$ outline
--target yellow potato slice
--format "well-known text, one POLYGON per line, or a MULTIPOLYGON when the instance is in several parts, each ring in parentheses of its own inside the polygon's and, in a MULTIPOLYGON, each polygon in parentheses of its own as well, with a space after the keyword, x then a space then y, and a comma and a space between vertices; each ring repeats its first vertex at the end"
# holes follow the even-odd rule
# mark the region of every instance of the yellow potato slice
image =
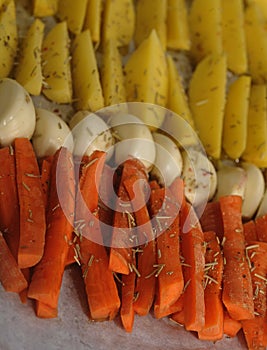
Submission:
POLYGON ((16 80, 32 95, 38 95, 41 93, 43 76, 42 77, 41 58, 41 53, 42 45, 44 30, 44 23, 39 19, 35 19, 34 21, 28 30, 26 36, 23 41, 22 46, 21 53, 15 75, 16 80))
POLYGON ((33 0, 33 15, 36 17, 41 17, 52 16, 56 14, 58 6, 58 0, 33 0))
POLYGON ((42 66, 44 81, 43 94, 49 99, 58 103, 72 103, 72 83, 70 66, 69 43, 69 36, 66 21, 57 24, 50 30, 43 40, 42 53, 42 66))
POLYGON ((212 54, 203 59, 197 66, 193 74, 189 87, 189 103, 199 136, 208 155, 216 159, 219 159, 221 154, 222 134, 223 120, 225 101, 226 75, 227 69, 226 56, 223 54, 212 54))
POLYGON ((121 47, 129 45, 133 37, 135 24, 135 12, 133 2, 132 0, 106 0, 104 4, 104 12, 102 34, 104 43, 112 38, 116 41, 116 45, 121 47))
POLYGON ((105 106, 108 106, 124 102, 126 102, 125 82, 125 78, 123 72, 121 57, 117 47, 114 40, 110 40, 105 44, 104 48, 101 72, 102 83, 105 106))
POLYGON ((134 39, 136 46, 140 45, 141 42, 148 37, 153 29, 155 29, 162 45, 164 51, 166 47, 167 33, 167 28, 166 24, 167 20, 167 0, 137 0, 136 9, 136 24, 135 28, 134 39))
POLYGON ((169 49, 186 50, 190 50, 191 43, 188 22, 188 12, 185 0, 168 0, 167 5, 167 46, 169 49))
POLYGON ((250 3, 248 4, 256 3, 259 7, 265 19, 267 20, 267 4, 266 0, 250 0, 246 2, 250 3))
MULTIPOLYGON (((166 107, 168 90, 168 79, 166 59, 162 46, 155 30, 152 31, 148 38, 144 40, 132 54, 125 65, 126 81, 126 91, 127 101, 132 102, 145 102, 166 107)), ((142 114, 142 118, 145 123, 159 127, 164 119, 164 115, 155 113, 152 110, 151 114, 147 109, 142 114)))
POLYGON ((237 159, 241 156, 244 151, 246 146, 247 134, 247 119, 249 100, 251 82, 251 78, 248 76, 240 76, 237 80, 232 83, 228 91, 225 109, 223 128, 223 148, 228 156, 233 159, 237 159))
POLYGON ((243 0, 224 0, 221 2, 222 8, 222 22, 223 44, 223 48, 227 55, 227 62, 229 70, 236 74, 242 74, 247 72, 248 65, 247 61, 246 40, 244 28, 244 17, 243 0))
POLYGON ((13 67, 14 62, 17 52, 18 38, 16 20, 16 13, 14 0, 7 0, 1 1, 0 14, 0 73, 0 78, 8 77, 13 67))
POLYGON ((247 135, 247 142, 245 150, 242 156, 244 160, 252 163, 260 167, 267 167, 267 100, 266 85, 260 84, 262 85, 252 85, 251 88, 249 108, 248 112, 247 135))
POLYGON ((245 28, 247 44, 248 59, 249 73, 251 74, 253 82, 260 84, 267 81, 267 46, 266 23, 264 17, 260 8, 256 3, 253 3, 247 7, 245 11, 245 28))
POLYGON ((58 4, 58 8, 57 15, 61 22, 62 21, 66 21, 69 31, 75 34, 76 34, 80 33, 83 27, 86 12, 87 6, 87 0, 59 0, 58 4))
POLYGON ((222 13, 221 0, 194 0, 191 6, 189 14, 189 25, 191 36, 191 51, 192 57, 196 63, 209 54, 221 54, 223 50, 222 41, 222 36, 221 13, 222 13))
POLYGON ((88 0, 86 13, 84 23, 84 30, 89 28, 91 35, 92 40, 97 46, 100 42, 101 32, 101 26, 102 4, 102 0, 88 0))
POLYGON ((85 30, 76 36, 72 48, 72 71, 74 91, 75 107, 78 110, 83 110, 96 111, 104 107, 104 101, 101 84, 94 50, 89 29, 85 30))

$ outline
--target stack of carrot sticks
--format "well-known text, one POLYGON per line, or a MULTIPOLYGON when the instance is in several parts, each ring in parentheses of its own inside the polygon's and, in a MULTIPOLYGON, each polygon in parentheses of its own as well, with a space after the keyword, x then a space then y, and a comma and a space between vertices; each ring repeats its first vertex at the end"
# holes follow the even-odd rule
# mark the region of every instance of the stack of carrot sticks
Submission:
POLYGON ((183 179, 177 177, 169 187, 160 186, 155 180, 151 180, 143 164, 137 159, 128 159, 114 172, 112 189, 107 183, 113 173, 106 161, 106 153, 97 150, 90 156, 77 161, 67 149, 61 148, 51 157, 37 161, 30 141, 19 137, 12 146, 0 149, 0 232, 0 281, 6 291, 19 293, 22 303, 29 298, 34 300, 36 315, 43 318, 52 318, 58 316, 58 302, 64 269, 73 262, 79 264, 87 297, 90 318, 94 320, 110 320, 119 315, 123 327, 128 333, 133 330, 135 313, 143 317, 152 311, 156 318, 168 317, 189 331, 195 331, 200 339, 216 341, 222 339, 225 334, 233 338, 242 328, 249 349, 261 349, 267 347, 267 310, 266 303, 267 281, 267 215, 245 223, 242 222, 242 198, 234 195, 220 198, 218 202, 209 202, 199 220, 195 210, 185 199, 183 179), (113 190, 116 194, 115 203, 112 208, 107 205, 113 190))

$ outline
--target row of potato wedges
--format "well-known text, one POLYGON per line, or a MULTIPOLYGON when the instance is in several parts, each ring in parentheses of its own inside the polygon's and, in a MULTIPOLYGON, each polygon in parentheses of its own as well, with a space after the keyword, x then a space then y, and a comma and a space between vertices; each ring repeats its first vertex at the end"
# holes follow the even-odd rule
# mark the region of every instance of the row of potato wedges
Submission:
MULTIPOLYGON (((195 0, 188 2, 184 0, 105 0, 64 0, 34 0, 28 14, 34 19, 25 36, 19 45, 16 5, 15 0, 1 0, 0 5, 0 77, 13 76, 32 95, 44 94, 51 101, 64 104, 73 104, 76 110, 96 111, 106 106, 124 102, 147 102, 166 107, 174 113, 143 113, 143 120, 154 128, 162 127, 177 139, 177 135, 181 135, 181 123, 177 121, 176 113, 185 119, 197 132, 209 156, 218 160, 224 152, 232 159, 242 158, 261 167, 267 167, 267 120, 266 113, 267 47, 267 6, 264 1, 256 0, 195 0), (176 63, 168 49, 186 52, 192 65, 193 72, 187 91, 183 84, 184 72, 178 71, 176 63), (55 24, 49 29, 45 27, 45 21, 39 17, 55 15, 55 24), (230 70, 235 77, 229 87, 227 76, 230 70)), ((195 137, 186 136, 186 145, 194 143, 195 137)))

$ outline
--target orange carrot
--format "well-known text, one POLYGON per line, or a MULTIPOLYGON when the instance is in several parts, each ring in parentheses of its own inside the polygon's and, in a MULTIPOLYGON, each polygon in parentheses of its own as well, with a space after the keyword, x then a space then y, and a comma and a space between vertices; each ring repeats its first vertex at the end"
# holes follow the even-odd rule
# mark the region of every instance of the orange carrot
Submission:
MULTIPOLYGON (((26 303, 28 299, 27 295, 28 293, 28 287, 26 288, 22 291, 19 294, 20 299, 23 304, 27 304, 26 303)), ((21 271, 23 274, 27 282, 28 285, 30 281, 30 268, 25 268, 27 269, 22 269, 21 271)))
POLYGON ((35 305, 36 311, 35 309, 37 317, 42 318, 56 318, 58 315, 58 310, 57 308, 53 308, 37 300, 35 305))
POLYGON ((244 236, 246 242, 257 240, 257 236, 256 227, 254 220, 251 220, 243 224, 244 236))
POLYGON ((179 310, 173 314, 171 316, 171 320, 172 320, 181 326, 184 326, 185 324, 185 311, 186 310, 182 309, 180 310, 179 310))
POLYGON ((0 229, 3 233, 8 246, 16 260, 17 260, 19 241, 19 205, 17 189, 16 180, 15 160, 14 151, 12 146, 0 149, 0 191, 1 195, 0 206, 0 229))
POLYGON ((267 243, 255 241, 249 241, 246 247, 247 256, 251 269, 251 273, 253 289, 254 311, 255 316, 253 319, 243 320, 241 322, 246 341, 249 349, 264 349, 267 345, 266 318, 267 311, 266 302, 267 284, 266 286, 267 263, 266 259, 267 251, 267 243))
POLYGON ((215 232, 220 241, 223 239, 223 224, 221 212, 220 208, 220 204, 217 200, 216 202, 208 202, 205 208, 203 213, 200 218, 200 222, 201 224, 202 230, 206 232, 213 231, 215 232))
POLYGON ((154 314, 156 318, 167 315, 169 311, 170 306, 176 302, 182 294, 184 283, 181 264, 180 261, 180 247, 179 214, 179 199, 175 198, 168 188, 161 188, 156 190, 151 190, 150 208, 153 219, 156 223, 157 233, 156 243, 157 247, 157 262, 155 271, 155 275, 158 279, 156 298, 154 305, 154 314))
POLYGON ((23 274, 19 268, 17 263, 8 246, 1 232, 0 233, 0 281, 5 291, 10 292, 16 292, 18 293, 26 289, 28 284, 23 274))
POLYGON ((47 208, 48 196, 49 192, 50 176, 51 169, 53 158, 53 156, 50 156, 43 159, 41 165, 41 182, 43 193, 44 200, 44 204, 45 208, 47 208))
POLYGON ((185 327, 187 330, 200 331, 203 327, 205 323, 205 312, 204 289, 203 283, 204 277, 205 255, 204 240, 204 236, 200 225, 192 207, 188 203, 181 208, 180 216, 181 224, 181 251, 183 262, 184 288, 184 309, 185 327))
POLYGON ((140 167, 141 172, 143 167, 142 167, 137 159, 130 159, 125 161, 123 165, 122 173, 118 190, 118 198, 116 206, 116 211, 114 214, 113 228, 111 246, 109 264, 109 268, 116 273, 129 274, 130 271, 129 266, 133 264, 132 249, 130 248, 138 245, 137 237, 134 231, 135 222, 134 217, 131 213, 133 211, 128 193, 125 188, 124 183, 125 180, 135 174, 137 168, 140 167))
POLYGON ((230 337, 235 337, 242 327, 241 322, 233 319, 230 316, 227 310, 224 310, 224 321, 223 325, 224 333, 225 334, 230 337))
POLYGON ((146 204, 146 192, 148 195, 149 186, 147 177, 145 174, 145 170, 141 171, 137 167, 136 174, 124 180, 124 185, 129 195, 134 211, 134 215, 137 226, 137 230, 139 245, 138 249, 133 248, 133 254, 136 254, 138 262, 137 271, 136 269, 137 276, 136 280, 135 295, 136 295, 133 307, 135 312, 140 315, 145 315, 149 312, 154 300, 156 279, 153 273, 155 263, 156 263, 154 232, 153 231, 148 210, 146 204))
POLYGON ((120 306, 120 301, 116 284, 112 272, 108 267, 108 256, 104 246, 100 226, 98 215, 98 201, 99 185, 105 160, 105 152, 95 151, 89 158, 88 163, 82 167, 79 190, 81 190, 77 192, 75 218, 76 226, 75 231, 79 236, 79 240, 75 246, 77 254, 77 260, 80 260, 90 313, 91 319, 96 320, 113 319, 116 315, 120 306))
POLYGON ((224 262, 223 289, 222 296, 223 302, 231 317, 236 320, 249 319, 254 317, 254 313, 253 296, 251 276, 245 252, 245 241, 243 232, 242 217, 242 198, 239 196, 232 195, 219 198, 223 220, 224 232, 223 246, 224 262))
MULTIPOLYGON (((136 272, 132 270, 128 275, 122 275, 121 299, 121 306, 120 315, 122 323, 123 326, 126 331, 130 333, 132 331, 134 323, 134 305, 135 297, 137 297, 137 295, 135 295, 135 290, 136 272)), ((134 258, 133 260, 133 264, 137 264, 134 258)))
POLYGON ((257 238, 258 240, 263 242, 267 242, 267 214, 260 217, 257 217, 255 220, 256 230, 257 238))
POLYGON ((27 138, 17 138, 14 143, 15 149, 16 171, 17 186, 18 192, 20 212, 20 237, 18 253, 18 265, 22 268, 32 267, 38 263, 42 257, 44 249, 46 224, 45 215, 45 210, 41 183, 38 163, 31 143, 27 138))
POLYGON ((51 179, 47 215, 47 221, 46 242, 43 256, 41 260, 34 269, 33 274, 28 293, 28 297, 37 300, 53 309, 57 308, 61 284, 67 256, 69 248, 69 242, 72 238, 74 214, 75 196, 75 186, 73 161, 71 153, 65 148, 61 148, 56 153, 53 160, 51 171, 51 179))
POLYGON ((215 232, 212 231, 208 232, 204 232, 204 239, 206 244, 205 265, 205 289, 204 293, 205 303, 205 324, 202 330, 199 331, 198 334, 199 339, 206 340, 211 340, 215 341, 221 339, 223 336, 223 306, 221 296, 221 289, 223 269, 223 260, 221 251, 219 243, 215 232))

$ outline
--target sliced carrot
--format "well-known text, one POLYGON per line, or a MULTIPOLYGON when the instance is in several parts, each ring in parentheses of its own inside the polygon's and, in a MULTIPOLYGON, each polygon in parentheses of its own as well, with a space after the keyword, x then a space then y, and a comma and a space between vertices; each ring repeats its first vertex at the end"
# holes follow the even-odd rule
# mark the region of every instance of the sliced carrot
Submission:
POLYGON ((157 237, 156 241, 157 253, 157 262, 155 271, 155 275, 158 279, 156 298, 154 305, 154 315, 157 318, 167 313, 171 305, 177 301, 183 292, 184 282, 181 264, 180 261, 180 238, 179 221, 180 199, 175 198, 174 196, 168 188, 161 188, 151 191, 150 208, 152 216, 157 224, 156 229, 157 229, 156 233, 157 237))
POLYGON ((79 234, 79 240, 76 245, 77 259, 80 260, 90 313, 91 319, 96 320, 113 319, 118 312, 120 305, 120 301, 116 284, 112 272, 108 267, 109 262, 107 253, 103 243, 98 214, 98 201, 99 185, 105 160, 105 152, 95 151, 89 158, 88 163, 83 166, 80 181, 79 191, 77 192, 75 218, 75 222, 80 224, 76 229, 79 234))
POLYGON ((19 241, 20 230, 19 225, 19 205, 16 180, 15 158, 13 149, 11 145, 10 147, 5 147, 0 149, 0 191, 1 195, 0 206, 0 229, 3 233, 6 241, 12 253, 16 260, 17 260, 19 241))
POLYGON ((34 268, 33 274, 29 288, 28 297, 39 301, 53 309, 57 309, 59 295, 69 247, 69 241, 72 239, 74 214, 75 196, 75 190, 74 167, 71 153, 65 148, 61 148, 56 153, 53 160, 51 171, 51 181, 50 185, 48 206, 47 213, 47 221, 46 242, 43 256, 40 262, 34 268))
POLYGON ((52 318, 56 318, 58 315, 58 309, 56 308, 52 308, 52 307, 41 302, 37 300, 35 305, 36 311, 35 309, 37 317, 42 318, 48 318, 48 319, 52 318))
POLYGON ((206 340, 211 340, 215 341, 221 339, 223 336, 223 306, 221 296, 221 289, 223 269, 223 261, 222 254, 218 240, 215 232, 210 231, 208 232, 204 232, 204 239, 206 244, 205 263, 205 289, 204 293, 205 303, 205 324, 203 328, 198 333, 199 339, 206 340))
POLYGON ((257 238, 258 240, 263 242, 267 242, 267 214, 256 218, 255 220, 256 230, 257 238))
POLYGON ((185 327, 187 330, 200 331, 203 327, 205 323, 205 312, 204 289, 203 283, 204 279, 205 256, 204 237, 201 227, 191 205, 187 204, 181 208, 180 216, 181 224, 181 251, 183 262, 184 288, 184 307, 185 327))
POLYGON ((20 237, 18 253, 18 265, 22 268, 32 267, 39 262, 43 255, 45 240, 46 221, 45 216, 45 211, 40 174, 37 159, 30 141, 26 138, 17 138, 14 143, 15 149, 16 171, 17 186, 18 192, 20 212, 20 237))
POLYGON ((251 220, 243 224, 244 236, 246 242, 253 241, 257 240, 257 236, 256 227, 254 220, 251 220))
POLYGON ((251 273, 253 289, 254 310, 255 318, 247 320, 242 320, 241 322, 246 341, 249 349, 262 349, 266 347, 267 343, 266 320, 266 316, 267 312, 266 301, 267 287, 266 283, 267 281, 266 277, 267 271, 267 262, 266 258, 267 252, 267 243, 255 241, 251 241, 247 244, 246 248, 248 260, 251 268, 251 273))
POLYGON ((156 279, 153 273, 156 262, 155 247, 155 243, 153 229, 151 223, 149 214, 146 203, 146 193, 148 194, 149 185, 147 177, 144 170, 140 171, 137 167, 136 174, 124 180, 124 185, 127 191, 133 207, 135 220, 137 227, 138 239, 140 246, 132 249, 138 260, 135 293, 136 297, 133 306, 136 313, 140 315, 146 315, 150 310, 154 300, 156 279))
POLYGON ((172 315, 171 316, 171 320, 172 320, 181 326, 185 326, 185 311, 186 310, 182 309, 176 312, 172 315))
POLYGON ((53 158, 53 156, 50 156, 43 159, 41 165, 41 182, 43 193, 44 201, 44 205, 46 209, 47 207, 48 197, 49 191, 50 177, 51 169, 53 158))
POLYGON ((183 309, 184 305, 184 294, 182 294, 176 302, 169 306, 169 308, 164 309, 164 311, 162 314, 158 313, 158 318, 162 318, 168 316, 170 316, 171 319, 173 315, 175 318, 175 315, 180 313, 183 309))
MULTIPOLYGON (((122 275, 121 299, 121 306, 120 315, 122 323, 123 326, 126 331, 130 333, 132 331, 134 323, 134 310, 135 290, 136 272, 134 271, 129 271, 131 272, 127 275, 122 275)), ((133 263, 136 264, 135 259, 133 259, 133 263)))
POLYGON ((133 215, 130 213, 134 210, 131 205, 130 199, 124 185, 124 181, 136 173, 136 169, 140 168, 141 172, 143 169, 142 163, 136 159, 129 159, 124 162, 118 192, 118 198, 116 206, 116 211, 114 214, 113 229, 110 253, 109 268, 116 273, 129 274, 130 271, 129 266, 133 264, 132 247, 137 246, 138 243, 134 228, 135 224, 133 215))
POLYGON ((171 192, 175 198, 177 202, 176 206, 177 205, 180 208, 185 205, 186 201, 185 199, 184 188, 184 182, 180 177, 176 177, 173 181, 169 187, 169 188, 171 192))
MULTIPOLYGON (((28 295, 27 297, 28 291, 28 287, 26 288, 22 291, 19 294, 20 299, 23 304, 26 304, 28 299, 28 295)), ((26 280, 28 285, 29 285, 30 279, 30 268, 26 268, 21 270, 26 280)))
POLYGON ((220 239, 220 242, 223 238, 223 224, 221 212, 220 207, 220 203, 217 201, 213 202, 208 202, 200 218, 201 227, 204 232, 214 231, 219 239, 220 239))
POLYGON ((223 220, 224 230, 223 246, 224 262, 223 289, 222 296, 223 302, 231 317, 236 320, 249 319, 254 318, 254 309, 252 284, 250 272, 245 252, 245 242, 242 221, 242 200, 240 196, 232 195, 219 198, 223 220))
POLYGON ((150 188, 151 190, 155 189, 159 189, 160 187, 159 183, 155 180, 150 180, 149 182, 150 188))
POLYGON ((18 293, 26 289, 28 284, 23 274, 19 268, 17 263, 8 246, 1 232, 0 233, 0 281, 5 291, 10 292, 16 292, 18 293))
POLYGON ((72 264, 78 262, 75 259, 76 253, 75 248, 75 244, 76 242, 73 243, 73 238, 75 242, 75 234, 74 236, 73 234, 72 239, 69 243, 69 247, 66 259, 65 265, 68 266, 72 264))
POLYGON ((223 326, 224 330, 224 334, 232 338, 235 337, 242 327, 242 325, 240 321, 235 320, 231 318, 227 310, 224 310, 224 321, 223 326))

